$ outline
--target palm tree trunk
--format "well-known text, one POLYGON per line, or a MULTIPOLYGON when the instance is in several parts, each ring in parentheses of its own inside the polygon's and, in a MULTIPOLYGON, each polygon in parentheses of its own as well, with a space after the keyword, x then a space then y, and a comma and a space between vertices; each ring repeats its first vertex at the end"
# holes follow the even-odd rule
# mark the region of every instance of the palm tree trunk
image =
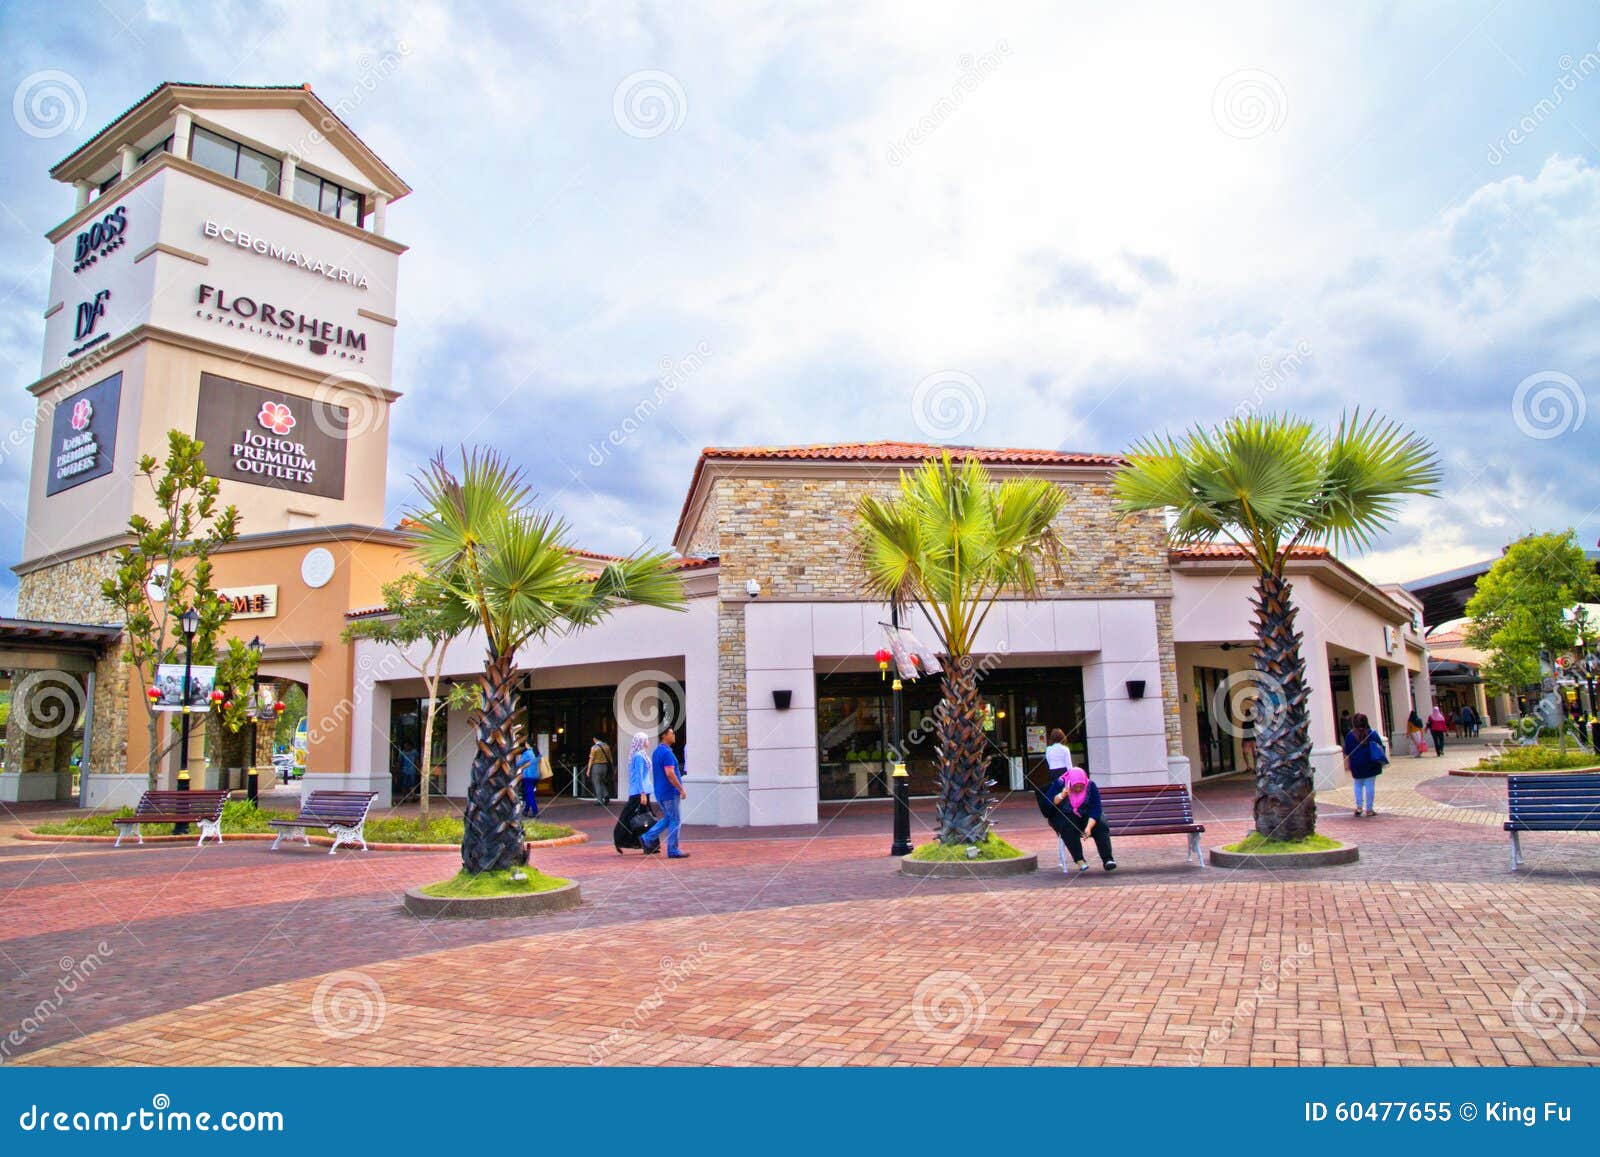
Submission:
POLYGON ((1256 722, 1257 754, 1255 820, 1257 832, 1273 840, 1295 840, 1315 833, 1316 810, 1310 752, 1308 700, 1304 660, 1300 650, 1301 636, 1295 629, 1296 609, 1291 600, 1291 586, 1280 574, 1262 573, 1258 578, 1255 602, 1257 639, 1254 661, 1265 700, 1258 705, 1256 722))
POLYGON ((984 765, 983 709, 971 660, 952 661, 943 656, 942 700, 936 710, 936 733, 938 741, 939 781, 938 813, 940 842, 949 845, 977 844, 988 835, 989 796, 984 765))
POLYGON ((476 724, 476 745, 462 847, 463 868, 473 874, 521 865, 527 862, 527 852, 519 820, 518 782, 512 756, 512 720, 515 710, 515 688, 516 672, 513 655, 492 656, 487 660, 482 681, 484 703, 476 724))

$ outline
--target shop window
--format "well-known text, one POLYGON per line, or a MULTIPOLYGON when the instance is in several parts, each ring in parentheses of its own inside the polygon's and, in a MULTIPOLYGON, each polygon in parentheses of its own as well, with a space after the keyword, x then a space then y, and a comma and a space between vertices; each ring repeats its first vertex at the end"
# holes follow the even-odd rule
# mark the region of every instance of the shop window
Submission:
POLYGON ((207 168, 226 176, 237 179, 253 187, 272 192, 278 192, 281 167, 278 159, 200 126, 195 126, 191 131, 190 159, 207 168))
POLYGON ((364 200, 361 194, 304 169, 296 169, 293 198, 297 203, 321 213, 360 227, 364 214, 364 200))

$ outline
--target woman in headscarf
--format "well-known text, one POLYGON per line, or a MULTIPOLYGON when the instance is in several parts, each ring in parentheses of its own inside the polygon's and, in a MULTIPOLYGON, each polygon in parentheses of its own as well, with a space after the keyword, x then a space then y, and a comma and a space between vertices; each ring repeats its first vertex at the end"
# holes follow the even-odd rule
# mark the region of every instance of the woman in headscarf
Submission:
POLYGON ((617 822, 614 838, 616 849, 620 855, 624 842, 633 847, 632 837, 636 836, 635 828, 642 832, 654 818, 650 805, 650 796, 653 790, 653 775, 650 754, 652 746, 650 736, 643 731, 633 734, 628 759, 628 797, 617 822), (635 823, 635 817, 642 815, 648 817, 643 827, 635 823))
POLYGON ((1071 765, 1046 789, 1038 790, 1037 797, 1042 813, 1064 844, 1080 874, 1088 870, 1088 865, 1084 859, 1082 843, 1084 836, 1092 839, 1106 871, 1114 871, 1117 867, 1112 851, 1109 828, 1104 821, 1099 792, 1085 770, 1071 765))

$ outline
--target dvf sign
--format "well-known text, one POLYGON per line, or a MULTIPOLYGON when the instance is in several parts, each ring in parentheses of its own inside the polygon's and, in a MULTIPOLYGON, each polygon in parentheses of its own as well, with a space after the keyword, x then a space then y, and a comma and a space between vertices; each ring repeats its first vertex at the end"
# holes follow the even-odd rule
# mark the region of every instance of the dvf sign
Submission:
POLYGON ((101 290, 95 294, 93 298, 78 305, 76 317, 75 340, 82 340, 92 333, 98 320, 106 314, 106 303, 111 295, 110 290, 101 290))

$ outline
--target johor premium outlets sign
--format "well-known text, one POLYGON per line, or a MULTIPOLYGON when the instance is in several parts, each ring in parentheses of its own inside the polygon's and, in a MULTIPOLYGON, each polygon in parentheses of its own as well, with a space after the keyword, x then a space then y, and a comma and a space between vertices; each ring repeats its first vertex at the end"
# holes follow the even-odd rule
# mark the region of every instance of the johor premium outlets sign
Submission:
POLYGON ((218 596, 227 601, 231 609, 230 620, 255 619, 276 617, 278 602, 278 586, 274 584, 221 588, 216 589, 218 596))
POLYGON ((195 434, 205 445, 204 456, 209 473, 215 477, 337 499, 343 499, 349 410, 332 404, 242 383, 202 372, 195 434))
POLYGON ((51 454, 46 481, 45 495, 52 495, 111 472, 120 403, 121 377, 118 373, 60 401, 55 407, 52 417, 51 454))
POLYGON ((338 264, 315 258, 278 242, 207 218, 202 225, 203 235, 266 257, 283 262, 324 278, 363 290, 368 289, 369 283, 366 275, 338 264))
POLYGON ((310 316, 298 308, 263 301, 206 284, 198 286, 196 317, 295 345, 317 355, 326 355, 364 363, 367 346, 367 333, 329 321, 310 316))

